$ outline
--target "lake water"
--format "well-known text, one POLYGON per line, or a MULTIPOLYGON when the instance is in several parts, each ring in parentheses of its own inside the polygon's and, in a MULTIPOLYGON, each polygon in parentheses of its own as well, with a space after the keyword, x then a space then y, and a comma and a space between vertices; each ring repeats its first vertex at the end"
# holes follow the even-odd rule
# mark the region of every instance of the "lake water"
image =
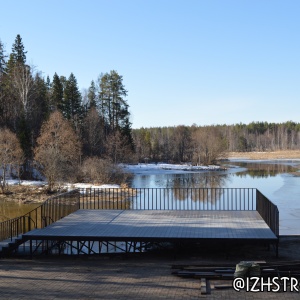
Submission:
POLYGON ((268 161, 232 160, 226 163, 226 167, 231 167, 227 171, 195 172, 174 173, 166 171, 149 173, 137 170, 131 183, 132 187, 159 188, 197 188, 201 187, 216 188, 256 188, 262 192, 268 199, 278 206, 280 217, 280 235, 296 235, 300 234, 300 176, 295 176, 292 172, 297 172, 300 160, 268 161))
POLYGON ((18 202, 7 201, 1 199, 0 202, 0 222, 6 221, 10 219, 24 215, 42 204, 39 203, 34 203, 26 204, 18 202))

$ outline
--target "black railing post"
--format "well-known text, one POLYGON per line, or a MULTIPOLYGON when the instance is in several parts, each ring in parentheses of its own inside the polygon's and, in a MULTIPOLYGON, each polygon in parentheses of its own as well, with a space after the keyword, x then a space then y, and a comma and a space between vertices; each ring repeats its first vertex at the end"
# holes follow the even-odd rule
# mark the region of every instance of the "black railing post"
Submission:
POLYGON ((14 236, 17 236, 22 233, 25 233, 33 229, 42 228, 48 225, 47 219, 49 219, 49 223, 57 220, 79 209, 80 207, 80 193, 78 189, 73 191, 62 194, 49 198, 42 204, 38 207, 24 215, 10 220, 5 221, 0 223, 0 241, 7 239, 11 239, 12 240, 14 236), (68 210, 66 206, 71 207, 68 210), (34 226, 32 228, 32 221, 34 226))
POLYGON ((27 229, 28 232, 31 231, 31 224, 30 220, 31 222, 30 213, 28 217, 27 215, 27 227, 28 231, 27 229))
POLYGON ((279 235, 279 211, 276 205, 275 205, 268 199, 258 190, 256 190, 256 209, 276 236, 278 237, 279 235))
POLYGON ((14 223, 10 222, 10 238, 12 241, 13 233, 13 225, 12 224, 14 223))

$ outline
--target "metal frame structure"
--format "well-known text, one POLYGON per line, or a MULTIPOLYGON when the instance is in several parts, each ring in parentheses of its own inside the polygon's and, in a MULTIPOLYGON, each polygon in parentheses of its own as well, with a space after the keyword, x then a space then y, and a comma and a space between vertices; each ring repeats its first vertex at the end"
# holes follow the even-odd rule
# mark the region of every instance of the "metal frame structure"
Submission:
MULTIPOLYGON (((206 211, 257 211, 274 234, 275 238, 269 239, 242 239, 238 239, 239 242, 261 242, 275 245, 277 256, 278 254, 279 220, 279 212, 277 207, 255 188, 199 188, 193 189, 189 188, 171 189, 148 189, 127 188, 125 189, 79 189, 50 198, 39 207, 22 217, 0 223, 0 240, 10 239, 10 246, 2 248, 2 253, 14 251, 18 253, 22 250, 32 256, 38 253, 50 254, 55 252, 59 254, 71 254, 75 253, 94 254, 107 253, 111 246, 121 252, 142 252, 152 247, 153 244, 162 245, 169 242, 174 243, 189 242, 189 239, 173 240, 168 238, 151 240, 146 238, 110 239, 104 238, 100 235, 95 239, 90 239, 79 235, 68 239, 57 236, 54 240, 40 235, 39 239, 28 238, 27 232, 32 232, 46 227, 75 212, 80 209, 113 210, 119 209, 124 210, 156 210, 161 211, 165 210, 206 211), (14 237, 21 237, 17 244, 13 242, 14 237), (98 243, 98 250, 91 246, 98 243), (66 253, 65 248, 72 250, 66 253), (121 247, 118 243, 123 243, 121 247)), ((237 241, 236 237, 225 241, 229 243, 237 241)), ((201 242, 209 242, 212 240, 203 238, 201 242)), ((200 242, 195 240, 194 243, 200 242)))

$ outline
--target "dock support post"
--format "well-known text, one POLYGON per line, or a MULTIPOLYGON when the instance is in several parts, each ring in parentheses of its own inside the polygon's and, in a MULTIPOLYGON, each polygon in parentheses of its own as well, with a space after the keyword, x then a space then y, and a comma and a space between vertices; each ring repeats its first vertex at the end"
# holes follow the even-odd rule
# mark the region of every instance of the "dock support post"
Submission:
POLYGON ((32 244, 32 239, 30 239, 30 259, 34 258, 33 257, 32 244))

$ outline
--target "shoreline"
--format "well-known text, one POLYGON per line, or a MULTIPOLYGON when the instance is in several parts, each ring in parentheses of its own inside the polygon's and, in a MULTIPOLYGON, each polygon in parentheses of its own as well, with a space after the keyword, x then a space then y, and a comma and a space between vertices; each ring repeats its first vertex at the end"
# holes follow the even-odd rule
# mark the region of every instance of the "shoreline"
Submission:
POLYGON ((299 160, 300 162, 300 150, 281 150, 283 151, 278 151, 258 152, 229 152, 228 155, 228 159, 241 159, 262 160, 299 160))
MULTIPOLYGON (((15 183, 10 183, 11 193, 8 195, 0 194, 0 201, 4 200, 5 201, 26 204, 36 204, 41 203, 53 195, 49 195, 44 192, 46 182, 40 182, 28 181, 24 180, 22 185, 15 185, 15 183)), ((128 165, 123 171, 138 175, 174 174, 202 172, 210 172, 215 171, 220 172, 224 171, 231 172, 229 167, 225 170, 221 167, 212 166, 202 167, 204 166, 196 167, 186 166, 178 165, 173 165, 161 164, 162 169, 157 167, 160 165, 154 164, 142 164, 138 166, 128 165)), ((294 160, 293 164, 297 171, 289 173, 294 176, 300 176, 300 150, 293 150, 288 151, 260 152, 228 152, 228 160, 237 160, 241 161, 246 160, 253 160, 257 161, 261 160, 266 161, 272 161, 281 160, 288 164, 288 160, 294 160)), ((71 184, 75 187, 80 187, 87 186, 91 188, 95 186, 91 184, 78 184, 71 184)), ((107 185, 109 189, 117 186, 107 185)))

